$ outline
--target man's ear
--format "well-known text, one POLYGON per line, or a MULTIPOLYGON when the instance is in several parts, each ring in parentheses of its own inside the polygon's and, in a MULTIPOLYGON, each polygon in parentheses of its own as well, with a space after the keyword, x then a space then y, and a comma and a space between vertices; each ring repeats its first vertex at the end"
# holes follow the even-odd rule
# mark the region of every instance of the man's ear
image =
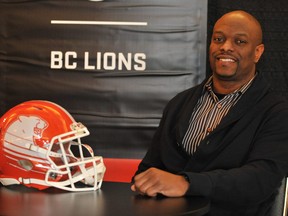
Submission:
POLYGON ((255 55, 254 62, 257 63, 261 57, 264 51, 264 44, 261 44, 257 46, 255 50, 255 55))

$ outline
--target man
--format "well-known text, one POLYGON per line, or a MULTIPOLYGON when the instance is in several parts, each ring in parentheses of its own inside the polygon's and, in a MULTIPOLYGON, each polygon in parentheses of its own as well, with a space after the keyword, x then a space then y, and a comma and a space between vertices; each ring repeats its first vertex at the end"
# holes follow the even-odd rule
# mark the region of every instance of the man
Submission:
POLYGON ((211 207, 209 215, 218 216, 235 215, 248 216, 264 216, 268 215, 281 181, 288 171, 288 107, 286 102, 271 91, 261 72, 257 71, 256 66, 264 50, 262 42, 262 31, 259 22, 251 15, 243 11, 233 11, 222 16, 215 24, 211 41, 209 55, 210 64, 212 69, 212 76, 199 85, 179 94, 169 102, 164 111, 162 119, 153 139, 152 144, 138 168, 131 189, 141 194, 152 196, 159 194, 170 197, 197 195, 208 197, 211 201, 211 207))

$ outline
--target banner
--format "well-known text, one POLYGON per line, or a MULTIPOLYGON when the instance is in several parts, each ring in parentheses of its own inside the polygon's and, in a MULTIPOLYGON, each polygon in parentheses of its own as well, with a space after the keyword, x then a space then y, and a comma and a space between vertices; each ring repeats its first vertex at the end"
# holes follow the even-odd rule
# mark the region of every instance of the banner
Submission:
POLYGON ((199 83, 204 79, 206 66, 207 0, 178 0, 118 1, 97 2, 91 1, 47 1, 43 0, 21 1, 2 1, 0 3, 0 85, 1 115, 5 113, 8 109, 23 101, 39 99, 52 101, 62 106, 70 112, 74 118, 87 126, 91 134, 85 141, 94 148, 95 153, 106 157, 135 158, 141 158, 145 153, 161 118, 163 109, 169 100, 178 93, 199 83))

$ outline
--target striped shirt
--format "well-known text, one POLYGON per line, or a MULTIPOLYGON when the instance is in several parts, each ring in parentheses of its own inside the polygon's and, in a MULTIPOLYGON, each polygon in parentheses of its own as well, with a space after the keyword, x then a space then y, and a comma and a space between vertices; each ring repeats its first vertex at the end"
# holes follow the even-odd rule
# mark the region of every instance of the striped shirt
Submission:
POLYGON ((213 91, 212 86, 212 75, 206 83, 204 87, 202 96, 198 101, 191 115, 189 122, 189 126, 183 139, 182 144, 186 152, 191 155, 195 152, 200 143, 210 132, 214 130, 228 112, 232 106, 236 104, 241 97, 250 86, 255 77, 255 76, 248 82, 240 88, 231 93, 226 95, 222 98, 219 99, 213 91))

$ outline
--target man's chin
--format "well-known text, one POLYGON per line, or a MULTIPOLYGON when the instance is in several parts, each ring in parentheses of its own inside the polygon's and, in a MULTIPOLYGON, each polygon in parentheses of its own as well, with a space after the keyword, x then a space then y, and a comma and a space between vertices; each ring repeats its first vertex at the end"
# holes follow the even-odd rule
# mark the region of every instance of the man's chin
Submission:
POLYGON ((225 80, 234 80, 235 74, 236 76, 235 72, 225 72, 225 73, 223 72, 219 73, 221 72, 216 72, 215 74, 214 72, 214 77, 215 75, 218 79, 225 80))

